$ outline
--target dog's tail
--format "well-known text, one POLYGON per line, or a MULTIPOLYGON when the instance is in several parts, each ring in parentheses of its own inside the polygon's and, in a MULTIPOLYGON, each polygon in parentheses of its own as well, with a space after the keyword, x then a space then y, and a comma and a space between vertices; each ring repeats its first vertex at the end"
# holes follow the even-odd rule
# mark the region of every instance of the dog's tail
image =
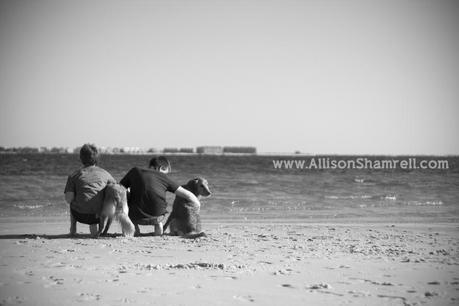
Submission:
POLYGON ((121 214, 118 216, 118 220, 120 223, 122 228, 122 232, 124 236, 127 236, 131 237, 134 235, 135 229, 134 225, 127 214, 121 214))

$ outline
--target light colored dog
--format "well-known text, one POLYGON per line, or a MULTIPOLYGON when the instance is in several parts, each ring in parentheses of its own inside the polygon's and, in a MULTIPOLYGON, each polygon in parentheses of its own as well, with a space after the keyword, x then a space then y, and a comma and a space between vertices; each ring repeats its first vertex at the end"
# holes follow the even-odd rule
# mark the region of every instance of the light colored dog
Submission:
POLYGON ((100 219, 98 235, 106 235, 111 224, 113 219, 117 219, 119 221, 122 228, 122 232, 124 236, 133 236, 135 230, 134 225, 128 216, 129 210, 127 202, 127 192, 126 188, 121 185, 117 184, 109 184, 105 187, 104 194, 104 199, 102 207, 100 214, 100 219))
MULTIPOLYGON (((170 225, 170 234, 183 236, 189 238, 195 238, 205 236, 205 233, 201 231, 200 208, 183 198, 176 196, 173 205, 173 209, 166 222, 163 229, 165 230, 170 225)), ((211 195, 207 180, 203 178, 199 177, 189 181, 188 184, 181 186, 191 192, 198 198, 202 196, 207 197, 211 195)))

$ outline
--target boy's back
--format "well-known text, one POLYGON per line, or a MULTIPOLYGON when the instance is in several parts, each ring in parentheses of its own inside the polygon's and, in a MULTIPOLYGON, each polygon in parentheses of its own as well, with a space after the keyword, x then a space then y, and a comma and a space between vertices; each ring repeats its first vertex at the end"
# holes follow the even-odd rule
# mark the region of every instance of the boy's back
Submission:
POLYGON ((78 170, 68 177, 65 189, 65 192, 74 192, 75 197, 71 204, 71 209, 84 214, 98 214, 102 205, 103 197, 103 188, 110 182, 115 184, 115 181, 111 175, 105 170, 97 166, 89 166, 78 170))
POLYGON ((170 179, 164 174, 158 171, 151 169, 146 169, 135 167, 130 170, 120 182, 120 184, 130 189, 129 207, 130 209, 129 214, 130 220, 135 220, 154 217, 164 215, 167 211, 166 192, 168 191, 173 193, 178 189, 179 185, 170 179))

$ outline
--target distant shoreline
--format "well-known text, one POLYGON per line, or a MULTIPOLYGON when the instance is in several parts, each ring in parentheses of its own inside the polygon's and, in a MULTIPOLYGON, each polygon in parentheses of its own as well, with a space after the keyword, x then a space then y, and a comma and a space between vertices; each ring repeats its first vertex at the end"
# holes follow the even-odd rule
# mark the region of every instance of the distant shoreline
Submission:
MULTIPOLYGON (((254 156, 265 156, 300 157, 363 157, 434 157, 452 158, 459 157, 459 154, 447 154, 443 155, 439 154, 334 154, 326 153, 328 154, 300 153, 278 152, 243 153, 220 153, 216 154, 208 153, 184 153, 176 152, 172 153, 156 152, 148 152, 144 153, 101 153, 101 155, 131 156, 149 156, 153 155, 176 156, 239 156, 243 157, 254 156)), ((78 153, 68 152, 70 153, 54 152, 0 152, 0 155, 72 155, 78 155, 78 153)))

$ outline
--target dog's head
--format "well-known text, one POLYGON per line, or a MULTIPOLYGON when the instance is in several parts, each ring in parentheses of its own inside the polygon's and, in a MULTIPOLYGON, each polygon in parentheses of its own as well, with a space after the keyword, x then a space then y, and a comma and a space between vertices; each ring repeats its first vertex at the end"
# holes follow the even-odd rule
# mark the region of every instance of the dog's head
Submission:
POLYGON ((104 202, 106 206, 109 202, 112 205, 114 205, 116 209, 121 209, 125 206, 127 206, 127 191, 125 187, 119 184, 107 184, 104 195, 104 202))
POLYGON ((211 195, 211 192, 207 180, 201 177, 197 177, 189 181, 188 182, 184 187, 188 190, 192 192, 196 196, 202 196, 206 197, 211 195))

